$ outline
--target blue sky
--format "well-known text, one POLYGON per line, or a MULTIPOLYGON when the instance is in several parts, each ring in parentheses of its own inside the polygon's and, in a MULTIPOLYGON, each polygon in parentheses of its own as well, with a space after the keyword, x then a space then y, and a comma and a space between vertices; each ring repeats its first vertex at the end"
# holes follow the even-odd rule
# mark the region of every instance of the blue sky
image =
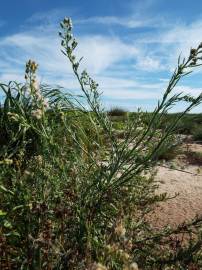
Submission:
MULTIPOLYGON (((106 0, 98 1, 88 0, 84 1, 44 0, 9 0, 1 1, 0 20, 0 81, 5 82, 12 80, 23 81, 24 67, 25 62, 30 58, 36 60, 39 65, 39 79, 41 83, 58 84, 69 90, 77 92, 78 84, 72 75, 71 68, 68 62, 60 52, 60 41, 58 37, 59 23, 65 16, 71 16, 74 26, 74 33, 79 43, 76 53, 84 58, 81 68, 86 68, 90 74, 100 84, 100 90, 103 94, 103 102, 107 108, 115 106, 120 106, 130 110, 135 110, 139 107, 148 110, 152 110, 161 96, 176 65, 178 54, 188 55, 190 47, 195 47, 202 39, 202 1, 178 0, 165 1, 161 0, 132 0, 126 1, 116 0, 106 0)), ((198 68, 189 78, 185 78, 176 88, 174 92, 184 91, 193 95, 197 95, 202 92, 202 68, 198 68)), ((202 112, 202 106, 199 106, 194 112, 202 112)), ((183 106, 179 106, 174 110, 181 110, 183 106)))

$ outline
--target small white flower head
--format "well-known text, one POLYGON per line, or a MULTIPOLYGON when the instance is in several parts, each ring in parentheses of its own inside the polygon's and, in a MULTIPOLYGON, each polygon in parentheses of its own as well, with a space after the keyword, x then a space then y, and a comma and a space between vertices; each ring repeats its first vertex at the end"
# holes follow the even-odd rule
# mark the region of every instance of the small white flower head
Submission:
POLYGON ((122 223, 119 223, 115 229, 115 232, 118 236, 123 237, 125 236, 126 230, 122 223))
POLYGON ((134 262, 130 264, 129 269, 130 270, 139 270, 138 266, 136 262, 134 262))
POLYGON ((40 93, 41 92, 37 92, 36 91, 35 96, 38 101, 41 101, 43 97, 42 96, 40 93))
POLYGON ((133 245, 132 241, 130 240, 129 240, 126 245, 128 249, 132 249, 133 245))
POLYGON ((40 165, 42 165, 43 161, 43 157, 40 155, 36 155, 38 156, 34 156, 34 160, 40 165))
POLYGON ((33 86, 35 92, 39 92, 40 91, 40 87, 39 84, 37 80, 33 80, 32 86, 33 86))
POLYGON ((107 268, 100 263, 94 263, 92 269, 93 270, 107 270, 107 268))
POLYGON ((37 109, 33 111, 32 112, 32 116, 39 120, 40 119, 42 118, 43 112, 41 109, 37 109))
POLYGON ((123 255, 124 260, 129 260, 130 256, 128 253, 124 252, 123 255))
POLYGON ((49 107, 49 100, 45 98, 43 101, 43 104, 44 108, 48 109, 49 107))

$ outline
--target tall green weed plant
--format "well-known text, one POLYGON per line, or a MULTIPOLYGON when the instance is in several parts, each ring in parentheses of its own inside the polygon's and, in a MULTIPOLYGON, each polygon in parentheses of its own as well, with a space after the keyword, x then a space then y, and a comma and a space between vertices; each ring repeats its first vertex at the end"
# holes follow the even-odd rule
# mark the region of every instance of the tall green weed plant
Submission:
POLYGON ((155 230, 148 220, 148 214, 151 214, 157 203, 169 199, 166 194, 156 195, 155 191, 158 186, 155 180, 153 167, 156 163, 156 158, 161 149, 172 135, 176 126, 183 116, 202 102, 202 95, 194 97, 171 92, 181 78, 187 75, 200 64, 202 49, 201 43, 196 49, 192 49, 187 59, 178 59, 178 65, 171 78, 163 97, 152 114, 148 125, 143 121, 144 115, 140 110, 134 119, 127 119, 123 141, 118 140, 114 132, 113 125, 101 103, 97 84, 85 70, 80 70, 80 62, 74 54, 77 42, 73 36, 71 19, 65 18, 61 23, 60 39, 63 53, 71 63, 73 72, 79 83, 83 96, 79 97, 64 93, 60 89, 38 84, 36 74, 38 65, 33 61, 27 61, 25 73, 25 84, 11 82, 0 86, 6 97, 0 111, 1 138, 0 167, 0 207, 0 255, 1 269, 46 269, 50 270, 63 269, 110 269, 114 270, 123 269, 198 269, 202 268, 201 239, 201 218, 196 218, 191 222, 172 229, 168 227, 155 230), (187 103, 186 109, 180 114, 162 131, 158 129, 163 117, 173 105, 182 101, 187 103), (187 245, 182 240, 185 232, 187 236, 187 245))

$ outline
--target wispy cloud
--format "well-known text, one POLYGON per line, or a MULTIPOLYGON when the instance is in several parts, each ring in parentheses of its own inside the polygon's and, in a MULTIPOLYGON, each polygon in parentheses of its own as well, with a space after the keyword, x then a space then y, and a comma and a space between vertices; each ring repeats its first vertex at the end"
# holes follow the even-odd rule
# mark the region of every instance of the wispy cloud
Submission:
MULTIPOLYGON (((195 46, 199 41, 202 36, 202 20, 195 21, 191 24, 178 24, 174 26, 164 22, 163 27, 156 27, 161 23, 161 18, 149 19, 147 20, 141 19, 136 15, 127 17, 115 17, 115 16, 79 18, 76 19, 76 24, 85 25, 85 30, 78 33, 79 46, 76 50, 76 54, 80 57, 84 56, 81 68, 86 68, 92 76, 96 78, 104 95, 105 103, 109 105, 115 102, 126 104, 131 108, 138 104, 142 104, 146 108, 150 108, 154 101, 160 98, 166 86, 170 70, 175 67, 176 58, 181 51, 185 55, 191 46, 195 46), (118 25, 126 29, 134 29, 134 34, 130 30, 126 36, 122 36, 122 32, 93 34, 88 32, 88 25, 96 23, 102 25, 118 25), (142 27, 152 27, 156 30, 146 32, 147 34, 138 31, 142 27)), ((0 42, 0 80, 4 81, 13 80, 23 80, 24 64, 29 59, 35 59, 39 64, 41 77, 40 80, 51 84, 58 84, 68 89, 78 90, 78 84, 73 77, 70 65, 60 51, 60 41, 57 35, 56 23, 63 12, 60 10, 55 10, 47 13, 38 13, 32 16, 28 21, 29 22, 24 31, 18 32, 12 35, 1 37, 0 42)), ((201 88, 194 85, 185 84, 177 87, 175 91, 182 91, 196 95, 201 92, 201 88)), ((148 5, 152 3, 149 0, 148 5)))
POLYGON ((109 16, 104 16, 102 17, 91 17, 83 19, 79 19, 74 22, 77 24, 94 24, 113 25, 111 26, 116 25, 124 27, 133 29, 137 28, 146 27, 151 27, 157 25, 154 19, 140 19, 132 17, 127 18, 123 17, 109 16))
MULTIPOLYGON (((55 34, 43 35, 33 32, 25 32, 6 37, 0 40, 0 46, 1 50, 0 55, 2 55, 0 62, 4 62, 12 64, 20 64, 28 58, 33 58, 40 63, 43 70, 48 72, 63 73, 67 65, 63 55, 60 53, 60 43, 59 39, 55 34)), ((102 36, 87 35, 78 38, 79 42, 79 46, 76 53, 79 57, 84 56, 83 64, 92 74, 99 74, 120 61, 131 59, 137 57, 138 51, 133 45, 129 45, 123 42, 118 38, 102 36)))
POLYGON ((153 55, 158 57, 162 61, 166 62, 166 68, 169 69, 176 64, 176 59, 179 55, 186 56, 189 54, 190 48, 196 47, 202 40, 202 19, 194 21, 190 24, 184 23, 177 23, 171 27, 167 25, 167 29, 156 31, 158 32, 147 34, 142 34, 138 40, 139 46, 143 46, 147 52, 153 50, 153 55))

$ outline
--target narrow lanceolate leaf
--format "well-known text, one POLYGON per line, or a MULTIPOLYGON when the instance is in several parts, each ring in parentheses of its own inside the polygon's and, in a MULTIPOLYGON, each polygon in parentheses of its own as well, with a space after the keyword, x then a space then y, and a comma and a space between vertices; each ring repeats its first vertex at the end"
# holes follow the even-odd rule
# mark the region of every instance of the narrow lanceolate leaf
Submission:
POLYGON ((12 195, 14 195, 14 193, 6 188, 2 185, 0 185, 0 191, 3 191, 12 195))

